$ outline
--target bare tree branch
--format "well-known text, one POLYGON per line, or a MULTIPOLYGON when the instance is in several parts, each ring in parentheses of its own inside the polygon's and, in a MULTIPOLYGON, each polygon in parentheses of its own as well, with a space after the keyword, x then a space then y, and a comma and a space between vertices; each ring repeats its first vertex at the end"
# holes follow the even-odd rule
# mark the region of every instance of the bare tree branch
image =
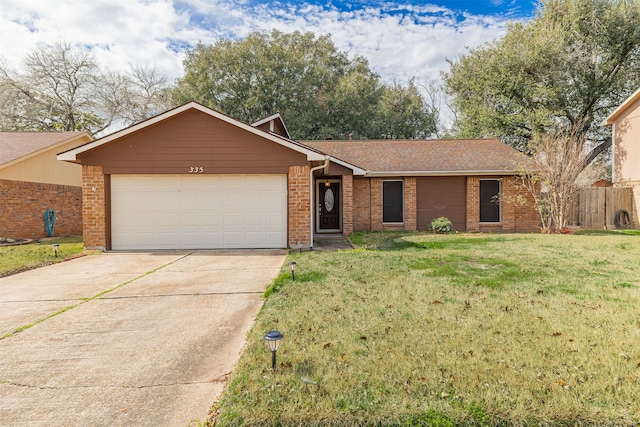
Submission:
POLYGON ((171 106, 166 79, 158 70, 132 66, 131 72, 127 74, 118 73, 101 67, 88 50, 77 48, 68 43, 61 42, 51 46, 35 50, 24 58, 25 72, 19 73, 9 70, 5 64, 0 64, 0 129, 7 130, 60 130, 83 131, 95 135, 115 126, 120 127, 142 120, 171 106))

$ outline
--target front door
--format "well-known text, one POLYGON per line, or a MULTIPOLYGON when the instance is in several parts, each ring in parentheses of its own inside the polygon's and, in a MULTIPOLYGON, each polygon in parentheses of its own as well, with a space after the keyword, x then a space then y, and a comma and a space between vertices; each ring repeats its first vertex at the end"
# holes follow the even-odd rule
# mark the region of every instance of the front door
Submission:
POLYGON ((338 181, 322 181, 318 181, 317 195, 319 210, 318 208, 319 217, 317 223, 318 231, 341 231, 341 227, 340 208, 341 204, 340 197, 340 185, 338 181))

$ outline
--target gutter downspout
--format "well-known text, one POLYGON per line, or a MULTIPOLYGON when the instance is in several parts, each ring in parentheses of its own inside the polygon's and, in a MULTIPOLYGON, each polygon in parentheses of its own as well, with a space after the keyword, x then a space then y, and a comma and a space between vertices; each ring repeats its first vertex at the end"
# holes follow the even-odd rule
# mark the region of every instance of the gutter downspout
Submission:
POLYGON ((314 188, 313 173, 317 170, 324 169, 324 174, 327 175, 329 170, 330 156, 326 155, 324 164, 314 167, 310 169, 310 240, 309 251, 313 250, 314 221, 315 202, 314 199, 314 188))

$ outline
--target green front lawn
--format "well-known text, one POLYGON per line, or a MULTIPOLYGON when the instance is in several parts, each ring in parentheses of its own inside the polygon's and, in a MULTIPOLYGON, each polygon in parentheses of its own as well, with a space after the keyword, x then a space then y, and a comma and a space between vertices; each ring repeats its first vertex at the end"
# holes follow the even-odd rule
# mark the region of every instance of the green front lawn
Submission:
POLYGON ((44 239, 40 242, 36 242, 24 245, 6 246, 0 246, 0 277, 62 261, 66 258, 79 254, 83 252, 83 242, 80 236, 68 237, 44 239), (57 257, 54 256, 52 244, 59 244, 57 257))
POLYGON ((640 236, 619 234, 589 235, 423 235, 407 233, 370 233, 353 236, 362 248, 349 251, 292 253, 289 259, 297 262, 296 281, 292 283, 286 263, 249 335, 246 348, 218 407, 217 425, 344 425, 448 426, 569 425, 633 425, 640 422, 640 236), (278 370, 272 372, 263 334, 273 328, 285 334, 278 355, 278 370))

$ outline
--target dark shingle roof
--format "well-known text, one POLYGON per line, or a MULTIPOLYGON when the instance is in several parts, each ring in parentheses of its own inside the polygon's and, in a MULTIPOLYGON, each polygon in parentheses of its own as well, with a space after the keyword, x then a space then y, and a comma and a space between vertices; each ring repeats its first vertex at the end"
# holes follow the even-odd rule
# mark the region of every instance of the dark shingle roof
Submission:
POLYGON ((4 164, 55 145, 73 138, 84 134, 84 132, 0 132, 0 165, 4 164))
POLYGON ((477 172, 490 173, 515 173, 525 159, 524 155, 511 147, 495 139, 475 139, 471 140, 366 140, 348 141, 330 140, 302 141, 302 143, 346 162, 364 169, 372 173, 396 172, 451 173, 477 172))

